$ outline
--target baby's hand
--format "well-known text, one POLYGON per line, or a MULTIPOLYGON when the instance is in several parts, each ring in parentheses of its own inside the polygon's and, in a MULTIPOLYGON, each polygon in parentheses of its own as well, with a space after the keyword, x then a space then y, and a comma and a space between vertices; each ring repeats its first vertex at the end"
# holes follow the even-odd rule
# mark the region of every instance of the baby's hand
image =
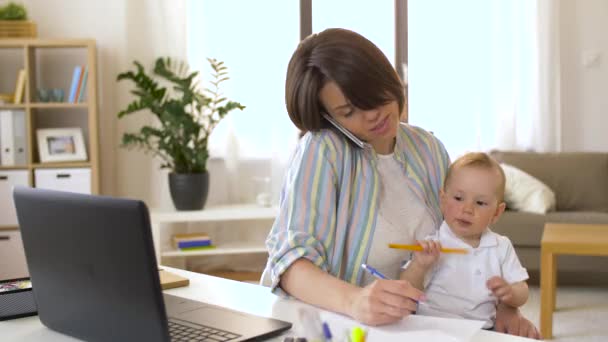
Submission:
POLYGON ((440 254, 441 245, 438 241, 424 240, 422 241, 418 241, 418 243, 423 249, 423 251, 415 252, 413 261, 424 268, 427 268, 431 266, 436 263, 439 258, 440 254))
POLYGON ((513 297, 513 290, 510 284, 508 283, 502 278, 498 276, 494 276, 488 280, 486 284, 489 290, 491 290, 494 295, 502 302, 509 302, 513 297))

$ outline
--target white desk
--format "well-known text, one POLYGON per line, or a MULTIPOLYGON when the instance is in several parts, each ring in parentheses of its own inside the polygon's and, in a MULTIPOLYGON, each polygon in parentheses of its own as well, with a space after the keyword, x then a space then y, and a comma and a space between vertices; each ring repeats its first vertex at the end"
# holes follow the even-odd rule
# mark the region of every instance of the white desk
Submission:
MULTIPOLYGON (((271 293, 268 288, 256 285, 229 280, 165 267, 169 271, 190 278, 190 286, 165 291, 165 292, 195 300, 198 300, 261 316, 273 317, 291 322, 290 317, 295 317, 296 308, 304 304, 295 301, 288 304, 271 293)), ((12 341, 35 342, 54 342, 79 341, 71 337, 54 332, 42 325, 37 316, 0 322, 0 341, 7 342, 12 341)), ((532 340, 488 331, 481 330, 473 337, 472 342, 523 342, 532 340)), ((272 341, 282 341, 282 338, 276 338, 272 341)))

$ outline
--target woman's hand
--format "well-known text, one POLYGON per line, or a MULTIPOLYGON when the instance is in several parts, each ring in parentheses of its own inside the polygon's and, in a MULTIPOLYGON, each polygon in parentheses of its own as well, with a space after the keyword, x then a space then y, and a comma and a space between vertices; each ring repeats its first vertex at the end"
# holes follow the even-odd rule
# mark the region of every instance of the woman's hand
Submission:
POLYGON ((413 262, 416 263, 424 269, 427 269, 431 266, 436 263, 439 258, 440 254, 441 245, 438 241, 426 240, 417 241, 419 245, 423 248, 423 251, 415 252, 413 262))
POLYGON ((386 280, 378 279, 366 287, 360 290, 351 303, 349 315, 358 321, 365 324, 374 326, 388 324, 398 321, 415 311, 417 307, 417 301, 424 298, 423 292, 410 285, 410 283, 404 280, 386 280))
POLYGON ((500 302, 497 307, 495 328, 495 331, 503 333, 536 339, 541 339, 541 335, 535 326, 521 314, 519 310, 500 302))

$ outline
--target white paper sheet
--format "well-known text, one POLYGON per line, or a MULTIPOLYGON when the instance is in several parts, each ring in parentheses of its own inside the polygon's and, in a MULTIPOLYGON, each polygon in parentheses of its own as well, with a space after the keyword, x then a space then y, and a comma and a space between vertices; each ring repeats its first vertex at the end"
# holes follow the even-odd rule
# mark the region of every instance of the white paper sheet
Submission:
MULTIPOLYGON (((293 336, 306 337, 310 340, 322 338, 323 334, 321 324, 325 321, 329 326, 333 337, 331 342, 348 342, 347 335, 354 327, 358 326, 367 330, 367 337, 366 342, 416 341, 433 342, 468 342, 483 327, 484 321, 444 318, 416 315, 411 315, 400 321, 390 325, 378 327, 369 327, 361 324, 345 316, 325 311, 295 300, 277 299, 273 305, 273 316, 295 323, 292 330, 284 336, 293 336)), ((283 341, 281 336, 277 341, 283 341)))
POLYGON ((366 342, 392 341, 459 342, 464 342, 469 341, 478 330, 483 326, 484 322, 482 321, 443 318, 417 315, 411 315, 397 323, 386 326, 376 327, 368 327, 360 324, 344 316, 321 311, 320 316, 321 320, 328 323, 334 337, 333 341, 346 341, 345 338, 349 330, 356 326, 360 326, 368 331, 366 342))

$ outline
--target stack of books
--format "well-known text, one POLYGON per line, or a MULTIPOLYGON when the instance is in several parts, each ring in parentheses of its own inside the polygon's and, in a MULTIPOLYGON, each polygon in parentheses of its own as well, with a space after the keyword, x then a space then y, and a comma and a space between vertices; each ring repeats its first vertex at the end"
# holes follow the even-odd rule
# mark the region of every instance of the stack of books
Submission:
POLYGON ((203 233, 192 233, 190 234, 177 234, 173 235, 173 243, 175 248, 181 251, 195 251, 200 250, 211 249, 215 248, 210 239, 208 235, 203 233))

